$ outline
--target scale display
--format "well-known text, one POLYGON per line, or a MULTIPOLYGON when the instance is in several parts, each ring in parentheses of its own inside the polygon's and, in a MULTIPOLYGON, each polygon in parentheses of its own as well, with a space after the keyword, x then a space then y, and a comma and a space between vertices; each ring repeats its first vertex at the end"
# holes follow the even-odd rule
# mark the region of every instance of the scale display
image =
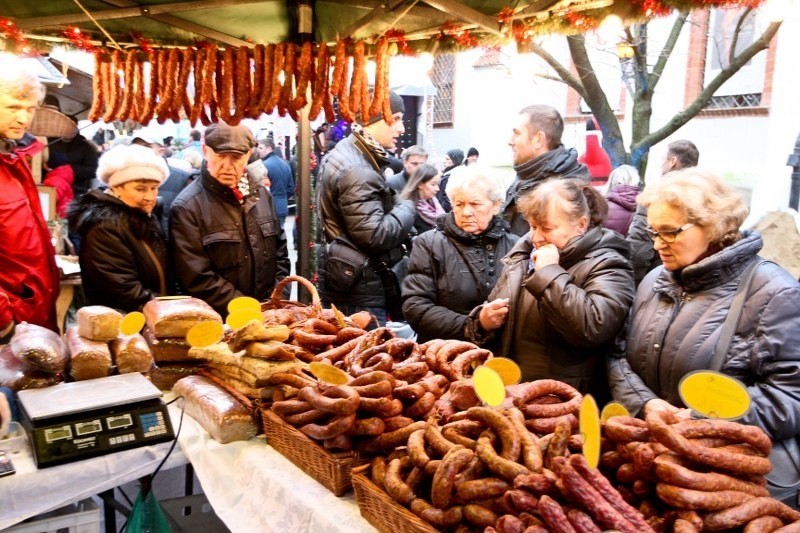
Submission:
POLYGON ((36 464, 40 467, 47 467, 173 439, 174 434, 166 405, 160 400, 161 392, 140 374, 136 373, 58 385, 44 389, 20 391, 18 397, 22 413, 22 421, 31 438, 36 464))

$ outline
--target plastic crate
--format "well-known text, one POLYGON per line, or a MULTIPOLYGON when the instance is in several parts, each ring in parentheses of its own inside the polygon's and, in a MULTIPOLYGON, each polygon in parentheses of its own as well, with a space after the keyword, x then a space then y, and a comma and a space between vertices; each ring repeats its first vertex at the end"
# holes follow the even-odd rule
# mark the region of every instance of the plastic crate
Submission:
POLYGON ((79 502, 65 506, 49 512, 30 518, 23 522, 4 530, 4 533, 94 533, 100 533, 100 513, 98 505, 91 499, 86 499, 79 502))

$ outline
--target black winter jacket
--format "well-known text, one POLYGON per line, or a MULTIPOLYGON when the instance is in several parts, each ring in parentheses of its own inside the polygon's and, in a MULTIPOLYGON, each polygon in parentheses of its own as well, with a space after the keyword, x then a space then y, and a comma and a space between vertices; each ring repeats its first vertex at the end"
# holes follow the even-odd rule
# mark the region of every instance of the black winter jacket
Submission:
MULTIPOLYGON (((372 152, 352 135, 337 143, 334 149, 326 156, 319 174, 317 192, 317 207, 325 242, 330 243, 337 237, 343 236, 350 240, 364 255, 385 259, 388 264, 393 265, 404 259, 405 246, 413 225, 416 213, 414 203, 409 200, 397 200, 395 192, 391 189, 384 178, 380 164, 372 152)), ((327 278, 325 271, 325 253, 323 253, 320 271, 320 292, 323 299, 328 302, 359 306, 386 307, 386 301, 383 283, 371 267, 365 268, 362 277, 351 290, 343 290, 327 278)))
POLYGON ((495 355, 513 358, 521 367, 523 381, 547 378, 565 381, 584 393, 591 391, 596 394, 607 389, 603 368, 604 356, 609 353, 619 332, 623 327, 634 296, 632 271, 627 256, 627 245, 621 236, 607 228, 594 227, 581 236, 571 240, 561 252, 559 264, 536 269, 529 274, 530 255, 533 249, 529 234, 520 239, 504 260, 505 269, 488 299, 510 298, 509 315, 502 329, 499 346, 494 349, 495 355))
POLYGON ((530 228, 525 216, 517 210, 516 204, 518 199, 534 189, 538 185, 550 178, 556 177, 565 178, 580 178, 589 181, 590 177, 588 167, 578 162, 578 155, 574 148, 566 149, 561 144, 560 146, 543 154, 536 158, 514 167, 517 175, 507 191, 506 198, 502 211, 502 217, 509 223, 512 233, 521 236, 525 235, 530 228))
POLYGON ((78 198, 71 204, 68 213, 70 230, 81 235, 80 262, 83 288, 89 305, 104 305, 127 312, 138 310, 148 301, 156 296, 168 293, 170 284, 166 242, 156 216, 149 216, 139 209, 129 207, 116 197, 99 190, 92 190, 78 198))
MULTIPOLYGON (((742 239, 713 255, 685 268, 677 275, 661 267, 648 274, 638 288, 629 323, 626 346, 609 361, 609 378, 614 398, 624 404, 632 414, 638 414, 648 400, 660 398, 678 406, 683 406, 678 390, 679 381, 692 370, 707 369, 719 338, 722 326, 744 270, 762 248, 763 242, 758 232, 745 232, 742 239)), ((742 313, 721 372, 738 379, 746 385, 752 404, 751 409, 739 422, 760 426, 775 440, 800 435, 800 285, 790 274, 775 264, 766 263, 755 271, 742 313)))
POLYGON ((170 213, 170 245, 174 262, 175 274, 182 288, 187 294, 204 300, 224 316, 228 301, 239 296, 250 296, 259 300, 267 299, 276 283, 288 275, 290 270, 285 234, 279 227, 271 195, 261 184, 250 181, 250 193, 241 205, 231 189, 221 184, 208 173, 204 164, 200 179, 189 184, 174 200, 170 213))
POLYGON ((464 339, 468 314, 476 306, 484 302, 493 288, 502 271, 503 265, 501 260, 512 248, 518 237, 508 232, 506 224, 496 216, 482 234, 476 235, 464 232, 456 225, 453 213, 449 213, 438 219, 436 229, 426 232, 415 239, 409 260, 408 273, 402 287, 404 316, 416 332, 420 343, 436 338, 449 339, 464 339))

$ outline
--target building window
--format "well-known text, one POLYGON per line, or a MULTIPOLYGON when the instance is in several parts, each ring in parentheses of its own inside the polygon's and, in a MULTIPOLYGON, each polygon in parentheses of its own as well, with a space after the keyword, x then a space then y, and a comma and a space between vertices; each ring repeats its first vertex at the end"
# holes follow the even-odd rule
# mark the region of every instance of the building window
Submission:
MULTIPOLYGON (((737 55, 751 45, 764 29, 768 22, 757 17, 755 12, 750 12, 740 25, 738 37, 735 33, 740 18, 746 9, 715 9, 693 11, 688 60, 686 88, 684 103, 689 106, 700 93, 705 85, 729 65, 732 49, 737 55)), ((755 113, 767 113, 770 105, 772 78, 774 67, 776 39, 772 39, 768 49, 757 54, 719 88, 699 116, 717 116, 724 111, 750 114, 755 113)))
POLYGON ((454 121, 455 81, 455 55, 451 54, 435 56, 431 76, 432 84, 437 88, 437 94, 434 100, 434 127, 449 127, 453 125, 454 121))

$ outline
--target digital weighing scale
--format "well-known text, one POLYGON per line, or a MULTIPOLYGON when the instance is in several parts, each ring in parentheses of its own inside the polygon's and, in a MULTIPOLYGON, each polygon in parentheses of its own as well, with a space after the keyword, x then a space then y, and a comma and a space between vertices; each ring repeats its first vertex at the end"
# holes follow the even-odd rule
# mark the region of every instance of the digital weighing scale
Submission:
POLYGON ((47 467, 173 439, 174 435, 167 408, 161 399, 162 392, 138 372, 89 380, 60 384, 47 388, 21 391, 17 393, 23 424, 31 439, 34 458, 38 467, 47 467))

